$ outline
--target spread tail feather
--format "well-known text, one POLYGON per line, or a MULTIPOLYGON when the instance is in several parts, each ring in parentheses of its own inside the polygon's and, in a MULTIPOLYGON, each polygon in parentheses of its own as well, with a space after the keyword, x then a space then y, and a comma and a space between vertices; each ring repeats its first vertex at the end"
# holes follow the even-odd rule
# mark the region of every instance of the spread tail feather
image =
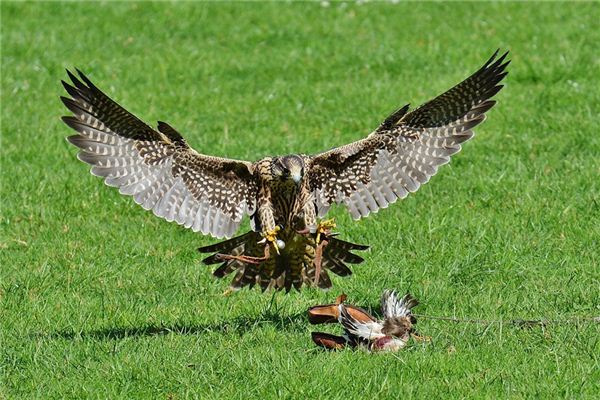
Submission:
POLYGON ((360 245, 337 239, 331 236, 326 237, 327 243, 323 248, 321 266, 318 279, 316 279, 317 269, 315 265, 315 259, 317 246, 315 235, 303 235, 293 232, 285 238, 286 246, 279 255, 271 251, 268 259, 257 262, 249 262, 245 257, 257 259, 265 256, 265 245, 257 243, 262 239, 260 233, 251 231, 242 235, 209 246, 205 246, 198 249, 201 253, 215 253, 202 260, 205 265, 221 264, 213 273, 214 277, 221 278, 235 272, 231 285, 232 289, 239 289, 247 286, 251 288, 257 285, 263 290, 270 289, 290 291, 292 287, 298 290, 305 284, 309 286, 316 286, 322 289, 329 289, 332 285, 328 270, 339 276, 348 276, 353 273, 346 264, 357 264, 365 260, 350 251, 357 250, 367 250, 368 246, 360 245))

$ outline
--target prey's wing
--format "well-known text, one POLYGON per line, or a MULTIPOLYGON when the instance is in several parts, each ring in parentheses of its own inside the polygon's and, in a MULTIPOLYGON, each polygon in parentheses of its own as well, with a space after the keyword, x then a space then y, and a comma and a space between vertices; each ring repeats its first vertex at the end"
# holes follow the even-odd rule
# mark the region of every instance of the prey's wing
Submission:
POLYGON ((64 122, 78 133, 67 140, 79 148, 78 158, 91 165, 92 174, 103 177, 106 184, 118 188, 121 194, 132 196, 135 202, 158 216, 192 229, 219 238, 232 236, 238 229, 243 216, 255 212, 257 185, 253 177, 253 165, 248 162, 203 155, 192 149, 178 132, 164 122, 158 122, 158 130, 154 130, 108 97, 79 71, 79 79, 67 71, 71 80, 70 84, 62 81, 71 98, 60 97, 73 116, 62 117, 64 122))
POLYGON ((410 112, 408 105, 399 109, 391 115, 372 133, 364 139, 312 156, 308 164, 307 173, 319 215, 323 216, 332 204, 344 204, 354 219, 359 219, 379 210, 417 190, 437 173, 438 167, 449 162, 451 156, 461 150, 461 144, 473 136, 473 128, 484 121, 486 112, 495 105, 495 101, 490 99, 503 87, 499 83, 507 74, 505 70, 510 61, 505 61, 506 53, 496 60, 497 51, 479 70, 462 82, 441 95, 410 112))
POLYGON ((376 321, 372 321, 360 322, 351 315, 343 304, 338 305, 339 315, 338 320, 343 327, 349 337, 356 339, 370 340, 374 340, 387 336, 382 333, 383 325, 376 321))
POLYGON ((403 298, 399 298, 396 292, 391 290, 385 290, 382 296, 381 301, 382 312, 384 319, 388 319, 396 317, 406 317, 411 315, 411 309, 419 304, 417 300, 411 295, 407 293, 403 298))

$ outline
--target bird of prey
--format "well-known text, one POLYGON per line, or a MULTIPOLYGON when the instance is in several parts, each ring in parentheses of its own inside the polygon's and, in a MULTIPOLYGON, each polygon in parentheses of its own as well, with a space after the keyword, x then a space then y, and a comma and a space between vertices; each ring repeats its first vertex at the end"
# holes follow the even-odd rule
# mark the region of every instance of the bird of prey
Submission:
POLYGON ((312 332, 312 339, 318 345, 330 349, 341 349, 345 347, 357 347, 366 349, 370 351, 396 351, 405 347, 411 336, 421 339, 414 331, 415 318, 411 311, 419 302, 408 293, 400 299, 395 291, 385 290, 382 296, 381 304, 383 320, 378 320, 363 309, 345 304, 341 301, 337 304, 312 307, 309 311, 309 322, 314 323, 324 323, 337 321, 344 327, 344 336, 338 336, 321 332, 312 332))
POLYGON ((207 264, 221 264, 213 273, 217 278, 233 273, 232 289, 257 285, 264 289, 298 289, 304 284, 326 288, 331 286, 328 270, 343 277, 352 274, 347 265, 364 261, 352 250, 363 250, 367 247, 340 240, 331 232, 335 225, 331 220, 322 220, 332 204, 343 204, 355 220, 365 217, 417 190, 473 136, 472 129, 485 119, 485 114, 496 102, 490 99, 503 87, 499 83, 506 75, 507 53, 499 57, 497 52, 475 73, 451 89, 410 112, 408 104, 394 112, 366 137, 355 142, 314 155, 298 154, 268 157, 252 162, 205 155, 191 148, 181 134, 165 122, 159 122, 155 130, 108 97, 78 70, 79 78, 67 71, 71 81, 63 84, 70 97, 60 97, 73 116, 63 117, 63 121, 78 133, 67 140, 79 148, 78 158, 92 166, 91 173, 103 178, 107 185, 117 187, 122 194, 132 196, 136 203, 160 217, 217 238, 230 238, 236 233, 245 215, 249 215, 252 230, 237 237, 198 250, 214 254, 203 260, 207 264))

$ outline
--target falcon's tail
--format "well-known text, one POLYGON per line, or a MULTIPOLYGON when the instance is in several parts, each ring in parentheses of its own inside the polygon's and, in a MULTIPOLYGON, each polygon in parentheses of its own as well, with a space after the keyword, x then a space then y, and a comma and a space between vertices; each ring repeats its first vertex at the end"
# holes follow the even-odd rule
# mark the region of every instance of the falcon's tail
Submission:
POLYGON ((285 289, 287 293, 293 287, 299 290, 303 284, 327 289, 332 286, 328 270, 340 276, 347 276, 353 274, 346 264, 358 264, 365 260, 351 251, 355 250, 365 250, 369 247, 340 240, 331 236, 324 236, 325 245, 318 251, 315 235, 304 235, 294 232, 290 232, 282 237, 287 245, 278 254, 271 250, 267 259, 261 259, 265 254, 265 245, 257 243, 262 239, 261 233, 251 231, 240 236, 212 245, 197 249, 203 253, 216 253, 202 260, 206 265, 221 264, 212 274, 220 278, 235 272, 231 285, 232 289, 239 289, 247 286, 251 288, 255 285, 259 285, 263 291, 270 288, 277 290, 285 289), (320 267, 318 257, 321 250, 320 267))

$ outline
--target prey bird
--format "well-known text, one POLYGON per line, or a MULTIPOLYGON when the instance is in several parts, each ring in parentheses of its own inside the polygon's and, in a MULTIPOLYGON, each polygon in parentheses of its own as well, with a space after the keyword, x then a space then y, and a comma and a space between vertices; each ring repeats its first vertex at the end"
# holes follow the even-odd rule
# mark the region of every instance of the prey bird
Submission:
POLYGON ((251 232, 198 250, 214 254, 203 260, 207 264, 221 264, 213 273, 219 278, 234 273, 231 289, 257 285, 264 289, 298 289, 304 284, 325 288, 332 286, 328 271, 344 277, 352 273, 347 264, 361 263, 364 259, 351 252, 368 247, 340 240, 332 232, 335 222, 322 219, 333 204, 343 204, 355 220, 365 217, 417 190, 473 136, 472 129, 485 119, 485 114, 496 102, 490 99, 503 87, 499 83, 506 75, 507 53, 497 58, 498 50, 478 71, 451 89, 410 112, 408 104, 392 113, 368 136, 355 142, 314 155, 296 154, 267 157, 251 162, 205 155, 193 150, 179 132, 165 122, 158 122, 156 129, 150 127, 107 96, 78 70, 79 78, 67 70, 71 83, 62 82, 69 96, 60 98, 73 115, 63 117, 63 121, 78 133, 67 140, 79 148, 78 158, 92 166, 91 173, 103 178, 107 185, 117 187, 122 194, 132 196, 135 202, 160 217, 217 238, 230 238, 237 232, 245 215, 250 216, 251 232))
POLYGON ((341 349, 346 347, 361 348, 370 351, 397 351, 405 347, 412 336, 419 341, 425 339, 416 334, 414 327, 416 320, 411 309, 419 304, 417 300, 408 293, 400 299, 395 291, 385 290, 381 299, 381 304, 383 320, 378 320, 370 314, 361 308, 343 303, 344 299, 333 304, 311 307, 308 312, 310 323, 317 324, 335 322, 339 322, 344 329, 344 336, 339 336, 321 332, 312 332, 312 338, 316 345, 329 349, 341 349))

